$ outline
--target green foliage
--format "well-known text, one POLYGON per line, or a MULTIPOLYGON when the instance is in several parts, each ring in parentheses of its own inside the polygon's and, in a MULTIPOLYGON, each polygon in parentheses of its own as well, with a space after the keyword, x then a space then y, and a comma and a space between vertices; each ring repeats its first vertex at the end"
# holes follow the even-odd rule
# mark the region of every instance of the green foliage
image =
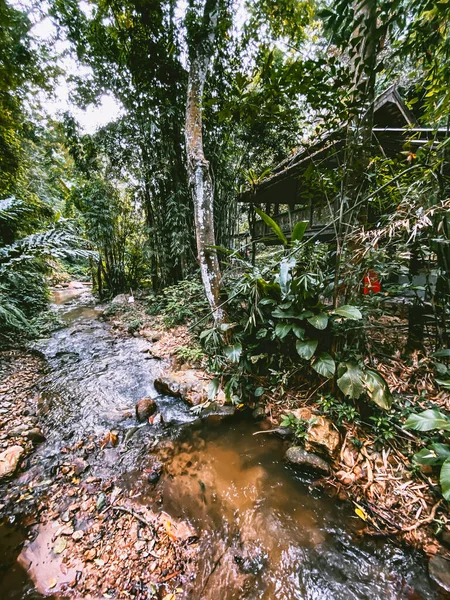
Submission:
MULTIPOLYGON (((331 341, 334 335, 356 320, 362 320, 363 315, 357 307, 347 304, 333 310, 326 298, 329 293, 332 271, 329 265, 329 255, 324 245, 297 242, 292 248, 281 253, 277 251, 263 266, 251 266, 239 258, 233 258, 233 267, 223 275, 227 285, 228 302, 227 307, 228 318, 233 322, 203 331, 200 337, 210 359, 210 367, 213 372, 225 371, 229 380, 228 392, 242 398, 253 394, 251 377, 267 377, 269 372, 317 373, 322 378, 333 379, 336 373, 336 362, 331 353, 331 341), (234 275, 237 263, 240 267, 238 277, 234 275)), ((390 408, 392 400, 387 384, 377 372, 366 369, 362 371, 349 362, 340 366, 338 381, 343 392, 351 397, 358 398, 364 393, 376 403, 386 409, 390 408), (357 374, 361 380, 358 389, 357 374)))
POLYGON ((31 320, 31 323, 34 330, 39 337, 44 336, 49 336, 53 332, 65 327, 66 324, 57 313, 51 310, 44 310, 36 317, 31 320))
POLYGON ((372 428, 375 434, 375 441, 383 444, 387 441, 396 437, 396 430, 393 423, 391 419, 388 415, 382 415, 380 414, 369 417, 372 424, 372 428))
MULTIPOLYGON (((450 447, 448 444, 436 443, 431 443, 424 449, 414 455, 413 459, 417 464, 436 466, 440 466, 440 481, 442 493, 446 500, 450 502, 450 447)), ((422 432, 436 431, 450 432, 450 417, 436 409, 428 409, 418 414, 411 413, 403 426, 407 429, 411 429, 422 432)))
POLYGON ((436 409, 429 409, 417 414, 413 413, 410 415, 405 423, 405 428, 424 432, 436 429, 439 430, 450 431, 450 418, 446 415, 436 409))
POLYGON ((287 245, 287 240, 285 236, 281 230, 278 224, 269 216, 256 206, 255 211, 262 219, 273 231, 278 238, 280 239, 283 244, 287 245))
POLYGON ((181 281, 176 285, 165 288, 160 294, 149 298, 149 307, 147 310, 148 314, 162 315, 164 319, 164 323, 169 327, 192 322, 200 319, 204 317, 208 314, 209 306, 205 298, 202 285, 197 278, 191 278, 193 279, 181 281))
POLYGON ((389 410, 392 405, 393 399, 388 386, 383 377, 376 371, 363 367, 351 362, 348 362, 339 364, 337 384, 339 388, 345 395, 352 399, 359 399, 365 391, 368 397, 382 409, 389 410))
POLYGON ((178 359, 193 365, 197 365, 201 363, 205 356, 205 355, 200 345, 192 344, 188 346, 181 345, 177 348, 175 353, 178 359))
POLYGON ((288 413, 290 414, 283 415, 280 423, 281 427, 289 428, 292 429, 294 436, 298 442, 307 439, 308 433, 307 435, 308 425, 314 423, 314 416, 309 421, 297 418, 293 413, 288 413))
POLYGON ((318 400, 318 403, 324 415, 333 420, 338 426, 359 422, 359 413, 353 405, 344 400, 340 400, 330 394, 321 396, 318 400))

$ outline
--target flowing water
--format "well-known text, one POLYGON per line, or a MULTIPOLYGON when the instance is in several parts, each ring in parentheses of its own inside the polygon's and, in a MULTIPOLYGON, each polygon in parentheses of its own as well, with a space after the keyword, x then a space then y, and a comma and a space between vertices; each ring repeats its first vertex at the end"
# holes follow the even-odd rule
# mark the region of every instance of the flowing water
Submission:
MULTIPOLYGON (((374 541, 363 537, 360 530, 362 523, 347 504, 338 504, 314 486, 313 480, 295 473, 283 461, 285 443, 269 435, 252 435, 259 427, 246 417, 200 420, 179 400, 158 395, 152 383, 165 367, 164 362, 151 357, 150 344, 139 338, 122 339, 114 336, 109 325, 102 321, 89 291, 84 288, 54 293, 55 308, 67 326, 38 344, 50 366, 41 384, 42 394, 40 410, 48 436, 33 458, 30 472, 48 474, 56 463, 62 447, 90 435, 97 439, 113 429, 121 441, 120 447, 107 449, 90 460, 91 474, 107 478, 116 475, 122 486, 133 490, 138 501, 190 521, 200 533, 199 568, 196 578, 187 586, 186 597, 195 600, 221 599, 290 600, 434 599, 439 597, 428 577, 426 564, 419 556, 385 541, 374 541), (136 427, 133 404, 142 397, 155 398, 166 425, 136 427), (156 489, 142 475, 154 465, 155 455, 163 466, 163 475, 156 489)), ((6 598, 35 597, 23 577, 11 578, 6 598)))

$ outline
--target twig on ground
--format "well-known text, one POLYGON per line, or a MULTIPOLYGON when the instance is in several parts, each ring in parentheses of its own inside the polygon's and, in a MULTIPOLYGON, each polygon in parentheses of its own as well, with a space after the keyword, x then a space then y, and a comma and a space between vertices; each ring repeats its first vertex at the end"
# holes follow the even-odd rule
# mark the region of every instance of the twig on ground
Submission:
POLYGON ((156 534, 156 530, 154 526, 143 517, 137 513, 125 507, 111 505, 109 508, 112 510, 126 513, 130 515, 152 530, 153 533, 156 534))

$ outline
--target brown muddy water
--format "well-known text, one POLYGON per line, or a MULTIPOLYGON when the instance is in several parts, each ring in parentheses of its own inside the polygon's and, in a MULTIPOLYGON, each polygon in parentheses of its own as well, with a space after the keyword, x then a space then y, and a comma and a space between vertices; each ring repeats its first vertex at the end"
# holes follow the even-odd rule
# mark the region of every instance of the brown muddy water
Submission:
MULTIPOLYGON (((194 600, 290 600, 437 599, 438 595, 428 576, 426 561, 420 556, 386 541, 368 539, 361 535, 362 523, 347 504, 337 503, 315 487, 313 479, 295 472, 282 460, 287 446, 282 441, 269 435, 252 435, 260 428, 247 416, 199 419, 180 400, 158 395, 152 383, 166 364, 150 357, 150 344, 138 338, 122 339, 113 336, 109 325, 98 319, 101 314, 88 290, 84 288, 55 294, 55 309, 67 325, 37 345, 48 361, 49 369, 41 383, 42 397, 40 412, 47 434, 47 441, 39 447, 30 465, 34 477, 48 478, 57 463, 61 448, 89 434, 99 438, 114 427, 122 444, 89 458, 91 475, 109 478, 115 475, 122 486, 133 490, 137 501, 191 522, 200 534, 198 574, 185 587, 184 597, 194 600), (154 398, 166 422, 163 427, 137 426, 133 412, 135 402, 146 395, 154 398), (142 475, 154 465, 155 458, 163 465, 163 474, 156 488, 142 475)), ((1 570, 0 575, 0 600, 40 599, 27 575, 15 562, 25 537, 11 526, 3 525, 0 529, 1 570)))

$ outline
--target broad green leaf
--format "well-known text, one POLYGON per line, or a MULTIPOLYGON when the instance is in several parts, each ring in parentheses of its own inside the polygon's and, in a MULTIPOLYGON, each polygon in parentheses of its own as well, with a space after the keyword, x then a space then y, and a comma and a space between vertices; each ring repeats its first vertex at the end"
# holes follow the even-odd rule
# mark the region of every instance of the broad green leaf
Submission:
POLYGON ((287 323, 277 323, 275 329, 275 333, 278 338, 283 339, 290 332, 292 327, 291 324, 287 323))
POLYGON ((444 349, 437 351, 430 355, 433 357, 437 358, 450 357, 450 349, 444 349))
POLYGON ((304 339, 305 329, 296 323, 293 323, 292 326, 292 330, 296 337, 300 339, 304 339))
POLYGON ((446 459, 450 458, 450 446, 445 444, 439 444, 430 444, 430 446, 421 450, 420 452, 414 455, 414 461, 420 464, 433 466, 442 464, 446 459))
POLYGON ((327 327, 328 323, 328 315, 325 313, 319 313, 317 314, 312 316, 307 319, 310 324, 314 327, 319 330, 323 330, 327 327))
POLYGON ((255 389, 254 394, 255 397, 259 397, 263 395, 264 391, 264 387, 259 387, 255 389))
POLYGON ((435 380, 438 385, 439 385, 445 389, 450 389, 450 380, 446 380, 438 379, 436 378, 435 380))
POLYGON ((228 346, 223 349, 225 356, 232 362, 239 362, 240 357, 242 352, 242 345, 239 343, 235 343, 235 344, 228 346))
POLYGON ((296 348, 297 352, 302 359, 308 360, 312 358, 316 349, 318 344, 318 340, 307 340, 303 341, 298 339, 296 342, 296 348))
POLYGON ((440 473, 440 482, 442 494, 447 501, 450 501, 450 458, 447 458, 443 464, 440 473))
POLYGON ((208 400, 214 400, 217 394, 219 387, 220 383, 218 378, 214 378, 209 382, 207 390, 208 398, 208 400))
POLYGON ((323 352, 318 355, 318 356, 312 365, 312 368, 318 373, 323 376, 327 378, 331 378, 335 374, 336 366, 334 359, 327 353, 323 352))
POLYGON ((255 211, 261 218, 265 222, 267 226, 271 228, 272 230, 283 243, 285 246, 288 243, 286 238, 278 224, 268 215, 261 210, 257 207, 255 207, 255 211))
POLYGON ((300 242, 303 238, 309 223, 308 221, 298 221, 294 227, 292 232, 291 241, 296 241, 300 242))
POLYGON ((334 313, 348 319, 358 320, 362 318, 362 315, 360 311, 357 307, 350 305, 344 305, 334 310, 334 313))
POLYGON ((372 401, 385 410, 389 410, 392 406, 393 398, 385 379, 376 371, 367 369, 364 373, 363 381, 368 393, 368 394, 372 401))
POLYGON ((297 312, 294 307, 286 310, 281 309, 280 307, 276 307, 276 309, 272 313, 273 318, 282 318, 286 319, 293 318, 302 320, 312 315, 310 311, 297 312))
POLYGON ((262 298, 259 302, 260 305, 267 305, 272 304, 272 305, 277 303, 277 301, 275 299, 271 298, 262 298))
POLYGON ((359 399, 363 391, 363 370, 357 365, 349 362, 345 364, 346 370, 337 381, 337 384, 341 391, 347 396, 352 399, 359 399))
POLYGON ((448 374, 448 369, 446 365, 442 363, 438 362, 434 362, 435 367, 437 371, 439 374, 444 376, 448 374))
POLYGON ((447 416, 436 409, 429 409, 417 414, 410 414, 404 426, 407 429, 413 429, 419 431, 429 431, 434 429, 450 431, 450 420, 447 416))

